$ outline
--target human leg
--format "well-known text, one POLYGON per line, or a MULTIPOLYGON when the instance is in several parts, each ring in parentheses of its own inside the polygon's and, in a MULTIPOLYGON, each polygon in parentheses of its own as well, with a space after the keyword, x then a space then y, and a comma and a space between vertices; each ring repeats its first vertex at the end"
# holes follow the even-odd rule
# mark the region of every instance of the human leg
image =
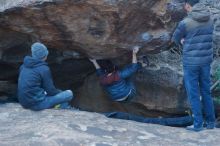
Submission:
POLYGON ((188 99, 190 103, 194 119, 193 129, 194 128, 196 132, 196 130, 200 131, 200 127, 201 129, 203 123, 203 119, 201 105, 199 90, 199 84, 198 86, 199 80, 199 67, 195 66, 184 66, 184 78, 185 86, 187 93, 188 99))
POLYGON ((71 90, 67 90, 62 92, 54 96, 48 96, 45 98, 46 99, 36 105, 32 106, 31 109, 36 110, 41 110, 45 109, 52 108, 56 105, 61 104, 66 104, 70 101, 72 100, 73 96, 73 94, 71 90))
POLYGON ((215 114, 213 101, 211 96, 211 92, 210 87, 211 89, 210 72, 210 65, 205 66, 201 67, 200 75, 199 80, 200 90, 202 98, 202 102, 205 116, 206 124, 208 129, 213 129, 215 124, 215 114))

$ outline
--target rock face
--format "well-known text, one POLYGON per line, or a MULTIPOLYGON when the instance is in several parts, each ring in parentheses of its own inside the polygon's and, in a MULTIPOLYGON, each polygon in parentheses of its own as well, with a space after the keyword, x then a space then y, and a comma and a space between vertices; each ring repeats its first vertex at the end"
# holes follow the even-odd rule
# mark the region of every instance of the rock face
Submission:
MULTIPOLYGON (((86 82, 91 79, 86 77, 94 71, 94 67, 85 60, 73 60, 70 58, 83 58, 83 56, 99 58, 115 58, 119 63, 125 64, 128 53, 133 45, 138 45, 142 46, 141 54, 160 52, 168 48, 170 38, 173 27, 173 23, 179 21, 183 16, 183 12, 181 9, 181 1, 159 0, 155 1, 147 0, 130 1, 94 0, 73 1, 69 0, 19 0, 17 1, 1 1, 0 6, 0 53, 1 63, 0 68, 6 70, 0 75, 1 80, 16 84, 19 67, 25 55, 30 53, 30 45, 36 41, 40 41, 46 44, 50 49, 49 63, 52 70, 55 82, 59 88, 64 89, 70 88, 73 89, 77 97, 73 103, 77 106, 83 109, 93 111, 100 111, 97 107, 97 104, 88 104, 97 102, 90 100, 92 99, 100 101, 101 111, 108 111, 116 110, 123 111, 137 111, 136 114, 145 113, 146 107, 138 109, 136 104, 131 108, 126 105, 119 105, 111 102, 100 87, 98 81, 93 74, 95 82, 86 82), (91 93, 97 90, 97 94, 93 95, 84 93, 91 93), (117 58, 124 55, 125 61, 117 58), (81 88, 76 88, 83 85, 81 88), (93 88, 87 88, 88 86, 93 88)), ((139 104, 146 105, 156 109, 149 100, 148 97, 152 92, 145 96, 149 90, 143 90, 136 101, 139 104)), ((143 73, 138 77, 149 75, 143 73)), ((2 93, 8 93, 8 91, 3 90, 2 93)))
POLYGON ((138 95, 135 101, 143 104, 150 109, 156 109, 161 111, 165 111, 169 113, 178 113, 182 114, 186 112, 188 108, 187 99, 183 81, 183 75, 180 56, 169 51, 163 51, 165 52, 155 55, 148 55, 150 66, 145 68, 138 72, 135 78, 136 85, 138 90, 138 95))
POLYGON ((197 133, 188 131, 183 128, 179 128, 167 127, 158 125, 146 124, 123 120, 109 119, 99 114, 80 111, 56 110, 47 110, 39 112, 35 112, 23 109, 17 104, 0 104, 0 146, 10 146, 14 145, 19 146, 29 145, 34 146, 44 145, 49 146, 81 146, 79 145, 88 146, 123 146, 127 145, 144 146, 159 146, 163 145, 170 146, 199 146, 218 146, 220 142, 219 138, 220 134, 219 129, 211 130, 206 130, 197 133))
POLYGON ((82 53, 85 55, 100 58, 111 58, 120 56, 126 53, 133 45, 139 45, 143 47, 142 52, 159 52, 168 48, 168 44, 171 36, 172 23, 178 21, 178 13, 176 13, 174 18, 171 20, 172 14, 176 12, 172 5, 171 1, 163 0, 151 1, 153 0, 128 0, 117 1, 109 0, 81 0, 77 1, 67 0, 19 0, 15 2, 7 1, 1 2, 0 9, 1 14, 0 19, 0 28, 1 36, 7 34, 5 39, 1 40, 0 43, 5 45, 3 49, 11 48, 23 42, 23 39, 28 40, 31 42, 42 41, 51 48, 56 48, 60 50, 74 50, 82 53), (6 33, 10 30, 11 34, 6 33), (15 37, 21 38, 17 40, 15 37), (12 38, 12 39, 7 39, 7 37, 12 38))

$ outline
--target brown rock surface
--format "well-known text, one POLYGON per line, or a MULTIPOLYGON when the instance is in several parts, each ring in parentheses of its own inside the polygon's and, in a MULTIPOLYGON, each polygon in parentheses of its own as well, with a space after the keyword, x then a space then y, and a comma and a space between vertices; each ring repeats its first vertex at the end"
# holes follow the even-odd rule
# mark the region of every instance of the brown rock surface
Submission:
MULTIPOLYGON (((0 40, 0 45, 2 44, 6 45, 0 50, 10 48, 23 41, 21 40, 12 41, 17 37, 23 39, 23 35, 29 38, 28 42, 41 41, 51 48, 55 48, 61 50, 74 50, 86 55, 98 58, 111 58, 120 56, 126 53, 133 45, 140 45, 143 47, 142 52, 159 52, 168 48, 168 45, 173 27, 172 23, 177 21, 178 16, 183 16, 175 13, 177 9, 175 8, 173 3, 169 0, 124 0, 120 1, 110 0, 23 0, 19 0, 14 2, 10 1, 2 1, 0 7, 0 30, 1 36, 9 35, 11 39, 9 39, 6 43, 5 40, 0 40), (176 16, 172 18, 174 12, 176 16), (7 34, 9 30, 11 34, 7 34)), ((179 2, 177 0, 173 2, 179 2)))

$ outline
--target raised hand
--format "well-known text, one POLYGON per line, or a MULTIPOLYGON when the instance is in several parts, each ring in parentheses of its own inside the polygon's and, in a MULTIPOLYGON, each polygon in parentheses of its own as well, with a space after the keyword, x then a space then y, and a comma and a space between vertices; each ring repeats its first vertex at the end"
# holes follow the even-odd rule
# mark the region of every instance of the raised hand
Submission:
POLYGON ((100 67, 96 60, 97 59, 90 58, 88 59, 92 62, 96 69, 99 69, 100 67))
POLYGON ((139 48, 141 47, 137 46, 134 46, 133 49, 133 53, 137 54, 139 52, 139 48))

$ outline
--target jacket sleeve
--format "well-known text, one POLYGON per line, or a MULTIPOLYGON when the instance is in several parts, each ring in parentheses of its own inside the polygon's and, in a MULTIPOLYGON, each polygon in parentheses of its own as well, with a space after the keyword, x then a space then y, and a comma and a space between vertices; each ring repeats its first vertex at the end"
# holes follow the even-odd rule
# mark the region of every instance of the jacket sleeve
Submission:
POLYGON ((100 68, 96 70, 96 72, 97 76, 101 76, 105 74, 103 70, 100 68))
POLYGON ((184 21, 181 21, 178 25, 173 35, 172 39, 173 43, 174 41, 176 45, 183 45, 181 43, 181 39, 183 39, 185 37, 186 33, 186 29, 184 21))
POLYGON ((123 69, 119 71, 119 77, 123 79, 130 77, 132 75, 137 72, 138 69, 142 67, 141 66, 139 63, 132 63, 132 64, 123 69))
POLYGON ((53 96, 59 93, 61 91, 57 89, 56 89, 54 85, 51 73, 49 68, 48 67, 44 69, 42 75, 42 82, 44 90, 46 91, 48 96, 53 96))

